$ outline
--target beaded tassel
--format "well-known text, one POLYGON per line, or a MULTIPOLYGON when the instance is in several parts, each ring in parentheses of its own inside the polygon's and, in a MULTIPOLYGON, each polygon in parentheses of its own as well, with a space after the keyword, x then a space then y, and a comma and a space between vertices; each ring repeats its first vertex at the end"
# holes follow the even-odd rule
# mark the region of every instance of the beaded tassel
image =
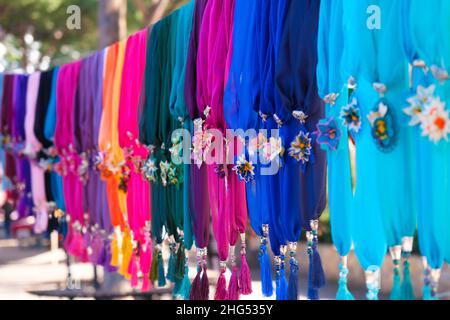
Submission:
POLYGON ((441 273, 441 269, 432 269, 430 270, 430 274, 431 282, 430 280, 431 294, 431 300, 438 300, 438 295, 437 297, 438 292, 439 282, 441 273))
POLYGON ((312 281, 315 289, 317 290, 325 286, 326 282, 321 260, 318 249, 318 236, 319 220, 311 220, 310 224, 311 228, 311 232, 313 237, 312 242, 313 267, 312 281))
POLYGON ((378 300, 378 295, 380 288, 380 268, 377 266, 370 266, 365 272, 366 280, 367 292, 366 296, 368 300, 378 300))
POLYGON ((172 235, 169 239, 169 246, 170 254, 168 268, 166 277, 170 282, 175 283, 175 265, 177 249, 178 246, 173 237, 172 235))
POLYGON ((200 249, 201 253, 201 261, 203 269, 203 272, 201 280, 201 290, 202 300, 209 300, 209 281, 207 273, 207 248, 202 248, 204 249, 200 249))
POLYGON ((159 287, 163 287, 166 286, 166 279, 165 275, 164 264, 162 254, 162 249, 161 245, 157 245, 158 250, 157 257, 157 261, 158 285, 159 287))
POLYGON ((347 257, 345 256, 346 257, 341 257, 341 261, 339 265, 340 272, 339 275, 339 286, 338 291, 336 297, 337 300, 354 300, 353 296, 349 290, 347 284, 348 275, 349 271, 347 265, 347 257))
POLYGON ((424 270, 424 278, 423 291, 423 295, 422 299, 425 300, 432 300, 431 289, 431 270, 428 264, 426 257, 422 257, 423 266, 424 270))
POLYGON ((395 246, 388 249, 390 250, 390 254, 393 262, 394 267, 393 272, 393 285, 392 287, 390 296, 390 300, 401 300, 401 285, 400 268, 400 264, 402 247, 400 246, 395 246))
POLYGON ((286 246, 282 245, 281 247, 280 245, 280 256, 276 256, 275 258, 276 272, 276 299, 279 300, 287 300, 287 291, 288 287, 285 275, 285 255, 287 250, 286 246))
POLYGON ((299 266, 298 262, 296 258, 297 244, 296 242, 290 242, 289 245, 289 253, 290 257, 289 262, 290 266, 290 270, 288 286, 288 300, 298 300, 299 296, 298 293, 299 289, 298 280, 299 266))
POLYGON ((239 281, 240 293, 244 295, 250 295, 252 292, 252 285, 250 271, 247 261, 246 256, 246 244, 245 233, 244 233, 240 235, 241 237, 241 249, 240 253, 241 259, 241 266, 239 274, 239 281))
POLYGON ((223 300, 227 299, 228 294, 225 274, 227 269, 227 262, 225 261, 220 261, 219 267, 220 271, 220 273, 216 287, 215 298, 215 300, 223 300))
POLYGON ((260 250, 258 258, 260 265, 262 292, 265 297, 271 297, 273 294, 273 287, 271 269, 270 260, 269 256, 267 252, 267 242, 268 238, 269 226, 267 225, 262 225, 263 236, 261 237, 260 250))
POLYGON ((202 263, 202 249, 197 249, 196 257, 197 261, 197 274, 192 283, 189 296, 189 300, 203 300, 203 298, 201 286, 201 276, 203 268, 202 263))
POLYGON ((313 240, 314 236, 313 236, 312 232, 308 231, 306 234, 307 244, 307 253, 309 257, 309 266, 308 287, 308 293, 307 295, 309 300, 318 300, 318 294, 317 290, 313 284, 314 261, 313 256, 313 240))
POLYGON ((409 260, 413 247, 413 243, 414 237, 404 237, 402 243, 402 247, 403 267, 403 281, 401 287, 401 300, 415 300, 414 289, 411 281, 410 272, 410 264, 409 260))
POLYGON ((228 290, 227 300, 235 301, 239 300, 240 293, 239 291, 238 272, 237 268, 235 250, 235 246, 230 246, 230 261, 232 273, 230 278, 228 290))

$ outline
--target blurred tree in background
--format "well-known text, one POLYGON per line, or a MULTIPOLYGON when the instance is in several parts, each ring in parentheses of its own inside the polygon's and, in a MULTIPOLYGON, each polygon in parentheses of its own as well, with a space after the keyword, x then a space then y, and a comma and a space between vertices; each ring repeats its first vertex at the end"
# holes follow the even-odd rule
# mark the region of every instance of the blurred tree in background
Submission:
POLYGON ((103 46, 119 39, 155 22, 188 0, 38 0, 0 0, 0 72, 18 70, 31 72, 37 69, 45 70, 51 66, 64 63, 81 57, 103 46), (65 24, 70 15, 66 10, 73 5, 79 6, 81 14, 81 29, 69 30, 65 24), (116 14, 114 10, 122 12, 123 14, 116 14))

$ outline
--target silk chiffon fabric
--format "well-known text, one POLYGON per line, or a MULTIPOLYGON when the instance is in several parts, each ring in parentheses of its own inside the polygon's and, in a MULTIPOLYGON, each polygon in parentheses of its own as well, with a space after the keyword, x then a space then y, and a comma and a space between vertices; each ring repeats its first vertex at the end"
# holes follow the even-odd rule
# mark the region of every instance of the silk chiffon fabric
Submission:
POLYGON ((83 185, 84 212, 89 215, 88 226, 88 230, 85 235, 84 244, 91 248, 89 258, 91 262, 105 267, 108 272, 114 270, 110 264, 111 256, 110 257, 109 239, 112 229, 106 195, 106 187, 95 164, 98 150, 98 134, 102 108, 104 52, 100 51, 83 60, 80 71, 77 94, 76 95, 76 103, 74 111, 76 123, 75 134, 75 147, 83 162, 83 169, 79 172, 83 185))
MULTIPOLYGON (((192 28, 193 17, 195 6, 195 1, 191 1, 189 4, 180 9, 179 20, 175 41, 174 54, 174 67, 170 100, 170 111, 172 118, 174 130, 178 129, 184 129, 191 133, 192 129, 192 122, 189 117, 184 93, 186 73, 186 64, 192 28)), ((180 190, 176 190, 176 200, 178 213, 175 224, 179 229, 183 231, 183 242, 186 249, 190 250, 193 244, 193 234, 191 221, 189 201, 190 197, 190 173, 189 164, 182 165, 182 186, 180 190)), ((190 160, 190 154, 186 155, 182 154, 182 160, 190 160)))
MULTIPOLYGON (((139 105, 140 95, 145 67, 145 63, 148 34, 148 30, 144 29, 133 35, 128 38, 126 48, 123 67, 121 89, 118 122, 119 143, 125 154, 126 165, 130 170, 126 188, 127 192, 127 218, 130 228, 133 233, 133 239, 140 244, 141 252, 141 256, 139 262, 140 266, 137 266, 136 256, 137 252, 134 252, 130 268, 134 268, 135 277, 139 268, 140 268, 143 274, 143 292, 149 289, 149 270, 151 259, 151 242, 148 228, 150 221, 150 185, 143 177, 140 172, 140 163, 148 157, 148 150, 138 141, 139 133, 139 129, 138 125, 139 117, 139 105)), ((132 286, 137 286, 136 276, 132 282, 132 286)))
MULTIPOLYGON (((356 156, 356 168, 357 182, 354 198, 355 211, 352 230, 353 234, 354 249, 360 263, 364 270, 368 271, 368 275, 378 275, 378 271, 383 262, 387 247, 387 243, 380 204, 379 184, 376 171, 377 165, 375 160, 379 151, 376 147, 370 132, 370 128, 364 127, 355 139, 357 151, 356 156)), ((343 56, 341 65, 342 79, 348 79, 352 76, 356 80, 357 88, 354 94, 360 106, 361 119, 367 119, 367 115, 371 112, 378 99, 378 94, 373 88, 373 70, 377 65, 376 57, 373 45, 372 31, 366 27, 366 17, 364 13, 370 4, 364 1, 350 3, 344 2, 343 17, 345 34, 343 56)), ((379 286, 376 282, 371 288, 370 298, 376 298, 379 286)), ((370 126, 367 122, 362 125, 370 126)))
MULTIPOLYGON (((44 132, 45 139, 49 141, 48 151, 51 153, 52 148, 54 148, 54 136, 56 125, 56 105, 57 87, 59 71, 60 67, 55 67, 52 78, 50 99, 48 103, 48 109, 45 117, 44 132)), ((65 212, 65 205, 63 187, 62 175, 55 170, 53 170, 51 174, 51 191, 56 204, 57 208, 65 212)), ((51 160, 54 162, 60 161, 58 157, 54 159, 51 160)))
POLYGON ((331 93, 338 93, 339 95, 333 105, 327 103, 326 110, 326 116, 338 122, 341 138, 335 151, 327 148, 328 168, 328 202, 330 213, 331 232, 334 244, 341 258, 339 288, 336 299, 352 299, 346 286, 348 269, 346 263, 346 258, 352 247, 352 224, 354 211, 353 206, 352 173, 351 168, 349 142, 351 134, 340 120, 340 113, 342 108, 349 104, 349 96, 348 87, 345 83, 348 79, 341 79, 340 69, 343 47, 343 38, 344 34, 342 17, 343 1, 321 0, 318 38, 318 62, 317 71, 318 93, 323 100, 331 93))
MULTIPOLYGON (((205 163, 200 166, 194 165, 190 165, 190 174, 191 190, 189 204, 191 218, 196 247, 202 249, 208 246, 210 234, 210 208, 209 197, 205 196, 208 192, 207 175, 207 169, 205 163)), ((188 112, 192 121, 201 119, 203 115, 198 104, 197 99, 198 82, 199 76, 197 73, 197 62, 199 55, 200 37, 204 18, 208 0, 198 0, 195 5, 192 30, 189 45, 186 67, 186 77, 184 90, 188 112)), ((190 299, 208 299, 210 289, 199 292, 198 288, 202 271, 204 271, 203 276, 206 281, 206 267, 202 262, 202 251, 197 249, 197 265, 198 273, 192 284, 195 290, 191 289, 190 299)))
MULTIPOLYGON (((413 152, 417 155, 414 170, 417 174, 415 183, 418 212, 418 222, 419 244, 421 254, 426 258, 424 286, 424 299, 435 299, 440 275, 440 270, 445 260, 448 260, 448 234, 445 230, 441 221, 448 221, 448 214, 449 210, 447 201, 442 201, 444 194, 448 194, 448 186, 444 181, 448 173, 448 143, 444 141, 434 143, 421 135, 419 128, 409 128, 413 131, 414 147, 413 152), (426 292, 427 286, 431 292, 426 292)), ((404 19, 404 39, 403 46, 411 65, 420 60, 424 62, 424 67, 416 66, 411 74, 412 80, 411 95, 415 94, 419 85, 429 89, 431 85, 436 86, 434 96, 438 97, 445 102, 448 109, 448 92, 449 85, 448 81, 438 81, 428 69, 433 66, 448 70, 449 47, 448 42, 448 10, 448 4, 444 1, 437 1, 432 7, 425 6, 417 1, 403 2, 403 8, 407 13, 404 19), (416 24, 420 20, 420 29, 416 24)))
MULTIPOLYGON (((36 159, 38 153, 42 147, 34 132, 34 126, 36 113, 36 109, 41 73, 33 73, 29 78, 27 92, 27 109, 25 119, 25 135, 26 137, 24 153, 30 157, 31 159, 36 159)), ((36 222, 34 227, 34 231, 39 234, 45 232, 47 229, 48 222, 47 201, 45 190, 45 178, 43 169, 36 160, 30 161, 31 179, 31 186, 36 218, 36 222)))
POLYGON ((108 204, 110 212, 111 223, 115 227, 120 227, 121 231, 125 230, 125 225, 123 208, 120 204, 118 187, 119 183, 119 174, 117 166, 120 160, 116 156, 113 151, 114 137, 113 132, 116 130, 118 121, 114 115, 118 105, 118 96, 120 92, 118 82, 121 76, 120 72, 123 61, 120 61, 122 51, 123 55, 124 45, 123 43, 117 43, 107 48, 104 70, 103 95, 103 110, 100 127, 98 142, 99 146, 99 150, 102 154, 103 166, 102 178, 106 180, 108 204))
MULTIPOLYGON (((205 166, 198 167, 194 165, 190 165, 190 178, 192 190, 196 190, 196 192, 190 192, 189 207, 195 241, 197 248, 206 248, 209 241, 209 224, 210 220, 209 209, 209 198, 200 196, 207 193, 207 175, 205 166)), ((186 64, 186 75, 184 93, 189 114, 191 121, 201 117, 201 113, 198 108, 196 97, 197 87, 197 74, 196 69, 201 28, 204 14, 208 0, 196 1, 194 12, 192 31, 190 36, 188 54, 186 64)))
POLYGON ((5 157, 4 172, 5 176, 4 181, 5 184, 11 184, 12 188, 10 195, 10 200, 15 202, 17 199, 16 187, 15 189, 17 179, 16 175, 16 171, 15 160, 14 155, 11 149, 12 136, 13 116, 13 103, 15 80, 15 75, 5 75, 3 88, 4 90, 2 104, 1 131, 5 145, 5 157))
POLYGON ((28 75, 17 75, 14 79, 13 109, 12 118, 12 140, 15 144, 13 151, 15 159, 15 164, 17 177, 16 184, 17 182, 18 196, 17 211, 20 219, 33 215, 33 202, 31 188, 31 177, 30 164, 27 158, 23 154, 23 150, 25 143, 25 119, 27 106, 26 99, 26 95, 29 77, 28 75))
MULTIPOLYGON (((205 123, 205 129, 213 129, 225 136, 227 130, 223 114, 223 94, 228 76, 229 67, 231 62, 232 44, 232 32, 234 9, 234 1, 214 1, 207 4, 200 34, 200 42, 197 60, 197 103, 201 114, 207 112, 205 123)), ((213 144, 218 147, 215 151, 220 154, 211 154, 216 164, 207 164, 208 180, 208 191, 214 235, 217 243, 219 257, 222 262, 227 262, 230 244, 232 251, 232 275, 228 295, 228 299, 237 299, 238 295, 237 284, 237 267, 235 263, 235 257, 234 248, 240 234, 244 232, 245 227, 241 217, 246 217, 245 186, 234 174, 230 175, 231 167, 225 167, 225 177, 221 177, 217 172, 219 166, 227 160, 228 152, 233 152, 225 142, 214 140, 213 144)), ((224 292, 215 295, 218 300, 224 298, 224 292)), ((223 277, 224 270, 222 267, 221 272, 223 277)))
POLYGON ((83 205, 83 184, 78 174, 78 170, 81 160, 75 149, 75 117, 74 112, 75 102, 75 98, 78 82, 81 63, 82 62, 78 61, 61 67, 58 77, 56 103, 56 124, 54 138, 55 147, 61 157, 61 161, 58 166, 59 172, 63 178, 63 190, 65 206, 70 219, 69 234, 66 240, 66 249, 73 255, 85 261, 87 260, 87 255, 86 248, 83 247, 82 230, 86 223, 83 205))

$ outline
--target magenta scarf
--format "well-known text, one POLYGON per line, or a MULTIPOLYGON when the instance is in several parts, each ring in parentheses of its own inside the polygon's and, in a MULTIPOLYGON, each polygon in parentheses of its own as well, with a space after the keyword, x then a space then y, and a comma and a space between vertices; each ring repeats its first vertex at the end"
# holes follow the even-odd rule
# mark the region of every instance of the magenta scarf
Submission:
MULTIPOLYGON (((232 171, 232 166, 223 165, 228 157, 233 156, 235 149, 231 150, 225 141, 214 141, 213 144, 219 145, 220 155, 210 154, 218 163, 208 164, 207 168, 208 178, 208 193, 212 217, 213 231, 217 244, 218 253, 220 260, 220 273, 215 296, 216 300, 228 299, 235 300, 239 298, 239 293, 238 273, 234 249, 240 235, 245 233, 247 214, 245 191, 245 186, 232 171), (231 261, 232 275, 227 291, 225 275, 230 246, 231 246, 231 261)), ((200 36, 200 41, 197 60, 197 100, 199 111, 204 114, 206 119, 204 129, 213 129, 225 135, 227 127, 224 119, 223 108, 223 97, 231 61, 234 6, 234 1, 219 0, 208 2, 205 11, 200 36)), ((246 273, 242 284, 247 294, 249 283, 248 274, 246 273)), ((243 242, 245 248, 245 236, 243 242)))
POLYGON ((61 67, 60 70, 57 83, 57 99, 56 124, 54 142, 62 161, 55 168, 63 178, 63 190, 67 213, 70 220, 68 234, 65 245, 66 250, 71 254, 83 260, 87 259, 86 250, 83 246, 83 235, 82 231, 86 221, 83 210, 83 184, 78 174, 81 160, 75 149, 75 123, 74 118, 75 96, 77 90, 79 74, 81 63, 79 61, 61 67))
POLYGON ((145 66, 148 30, 145 29, 129 37, 127 41, 122 77, 121 93, 120 97, 118 129, 120 146, 124 151, 126 163, 127 179, 127 207, 128 223, 133 235, 133 240, 139 244, 134 250, 130 263, 131 278, 133 287, 138 286, 137 275, 139 268, 142 273, 142 291, 146 291, 150 288, 149 276, 152 253, 150 233, 150 184, 143 177, 140 170, 142 163, 148 156, 148 150, 139 141, 139 127, 138 118, 139 114, 140 92, 142 85, 145 66))

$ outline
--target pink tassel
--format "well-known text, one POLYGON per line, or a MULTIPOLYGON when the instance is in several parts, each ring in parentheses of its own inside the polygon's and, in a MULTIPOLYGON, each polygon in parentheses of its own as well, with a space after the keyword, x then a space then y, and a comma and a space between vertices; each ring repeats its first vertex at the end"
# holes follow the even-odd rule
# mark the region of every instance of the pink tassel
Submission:
POLYGON ((133 288, 137 288, 138 286, 139 279, 138 276, 138 268, 136 260, 136 255, 134 251, 133 254, 129 264, 128 272, 131 276, 131 287, 133 288))
POLYGON ((189 300, 197 301, 198 300, 202 300, 201 281, 201 275, 202 271, 201 267, 198 267, 198 269, 197 274, 192 283, 191 288, 190 294, 189 296, 189 300))
POLYGON ((151 288, 151 283, 149 279, 149 274, 143 274, 142 282, 142 286, 141 291, 144 293, 149 292, 151 288))
POLYGON ((228 295, 226 285, 226 280, 225 276, 226 268, 221 268, 220 275, 217 283, 215 295, 215 300, 226 300, 228 295))
POLYGON ((140 257, 139 261, 143 279, 142 286, 142 292, 148 292, 151 288, 151 283, 149 279, 150 268, 151 264, 152 257, 151 242, 147 242, 145 248, 143 248, 140 252, 140 257))
POLYGON ((241 265, 239 277, 240 291, 241 294, 246 295, 250 295, 252 292, 252 285, 250 271, 246 258, 246 254, 244 253, 242 254, 241 255, 241 265))
POLYGON ((209 300, 209 279, 208 279, 206 263, 205 263, 203 267, 203 274, 201 280, 201 296, 202 300, 209 300))
POLYGON ((239 290, 238 276, 237 273, 238 273, 237 266, 233 266, 232 270, 232 274, 230 280, 228 291, 228 295, 227 300, 235 301, 239 300, 240 293, 239 290))

